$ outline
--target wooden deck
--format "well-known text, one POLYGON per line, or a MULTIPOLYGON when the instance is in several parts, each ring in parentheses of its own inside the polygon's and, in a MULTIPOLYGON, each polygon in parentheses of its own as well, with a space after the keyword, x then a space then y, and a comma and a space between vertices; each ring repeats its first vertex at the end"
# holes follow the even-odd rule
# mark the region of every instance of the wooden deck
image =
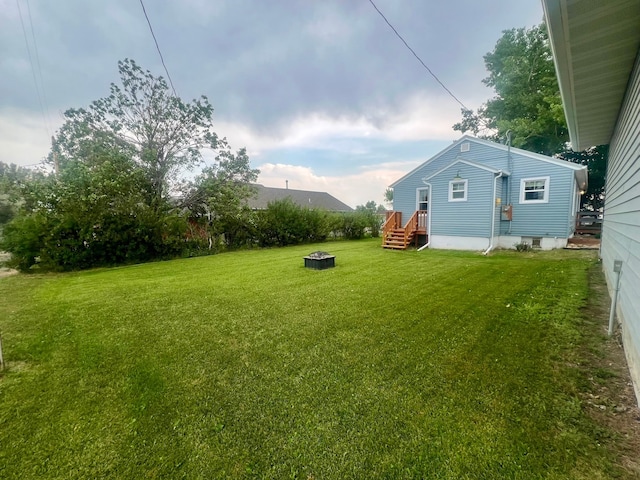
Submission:
POLYGON ((414 213, 407 223, 403 227, 402 217, 402 213, 393 211, 387 213, 387 218, 383 226, 383 240, 382 247, 384 248, 404 250, 415 241, 416 247, 420 236, 427 236, 427 229, 428 211, 424 210, 419 210, 414 213))

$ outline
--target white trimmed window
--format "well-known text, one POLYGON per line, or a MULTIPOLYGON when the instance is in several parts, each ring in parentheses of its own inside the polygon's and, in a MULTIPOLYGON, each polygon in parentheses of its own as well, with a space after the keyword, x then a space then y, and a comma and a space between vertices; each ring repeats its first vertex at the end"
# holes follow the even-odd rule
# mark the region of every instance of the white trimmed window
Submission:
POLYGON ((429 190, 428 188, 419 188, 417 191, 417 210, 421 210, 425 211, 428 210, 429 190))
POLYGON ((464 179, 456 179, 449 182, 449 197, 448 199, 450 202, 465 201, 467 200, 467 184, 468 180, 464 179))
POLYGON ((520 198, 520 203, 548 203, 549 195, 549 189, 550 177, 529 178, 521 179, 520 198))

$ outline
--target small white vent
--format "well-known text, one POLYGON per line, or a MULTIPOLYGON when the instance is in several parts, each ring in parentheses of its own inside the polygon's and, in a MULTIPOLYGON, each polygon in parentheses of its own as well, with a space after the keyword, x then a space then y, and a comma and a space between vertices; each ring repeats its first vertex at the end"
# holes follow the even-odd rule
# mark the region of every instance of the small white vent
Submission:
POLYGON ((466 142, 461 144, 460 149, 461 152, 466 152, 470 151, 470 143, 468 142, 466 142))

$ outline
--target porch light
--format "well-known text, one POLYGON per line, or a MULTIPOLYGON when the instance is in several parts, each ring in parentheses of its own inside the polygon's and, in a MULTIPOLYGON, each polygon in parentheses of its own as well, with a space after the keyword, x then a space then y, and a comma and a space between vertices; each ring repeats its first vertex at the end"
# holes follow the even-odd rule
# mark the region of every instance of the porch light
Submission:
POLYGON ((460 174, 459 170, 458 170, 455 177, 454 176, 453 180, 461 180, 462 178, 461 179, 460 174))

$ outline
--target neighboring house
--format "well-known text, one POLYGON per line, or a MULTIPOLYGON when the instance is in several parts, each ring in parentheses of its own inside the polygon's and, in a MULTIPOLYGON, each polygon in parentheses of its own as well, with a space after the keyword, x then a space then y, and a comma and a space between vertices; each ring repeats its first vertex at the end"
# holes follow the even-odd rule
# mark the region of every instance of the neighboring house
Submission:
POLYGON ((610 293, 614 297, 617 274, 614 270, 615 259, 622 261, 619 289, 617 296, 617 317, 622 326, 622 337, 637 397, 640 400, 640 240, 640 0, 610 0, 599 2, 584 0, 542 0, 572 145, 577 151, 598 144, 610 144, 605 190, 605 203, 602 232, 601 255, 610 293))
POLYGON ((488 251, 494 248, 512 248, 522 242, 544 249, 563 248, 573 233, 580 202, 580 192, 587 188, 587 170, 584 166, 468 136, 462 138, 391 185, 393 189, 393 213, 389 214, 383 230, 384 246, 388 248, 405 248, 412 241, 433 248, 463 249, 488 251))
POLYGON ((266 187, 259 184, 253 184, 257 194, 248 199, 248 203, 249 207, 255 210, 266 209, 269 203, 290 198, 293 203, 299 206, 309 208, 317 208, 329 211, 342 212, 351 212, 353 209, 331 195, 325 192, 320 192, 280 188, 266 187))

